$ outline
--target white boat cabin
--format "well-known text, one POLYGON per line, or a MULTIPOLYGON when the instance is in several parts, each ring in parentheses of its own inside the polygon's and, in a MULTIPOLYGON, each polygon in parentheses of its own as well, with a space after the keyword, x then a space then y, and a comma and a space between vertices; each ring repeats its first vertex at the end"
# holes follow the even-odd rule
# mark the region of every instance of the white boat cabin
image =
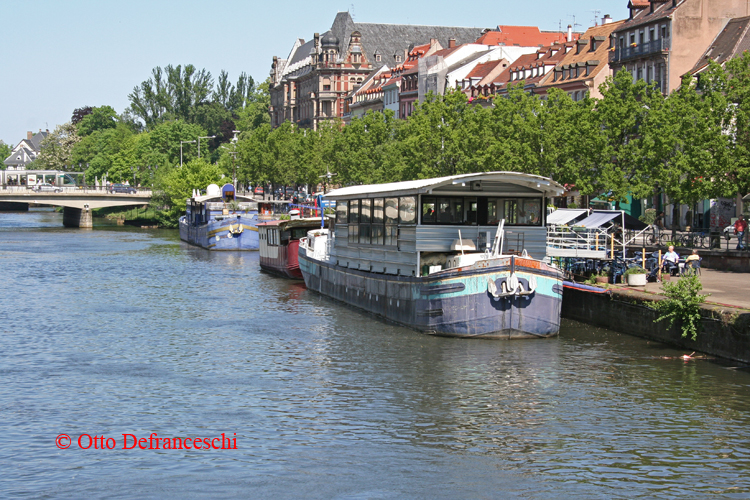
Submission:
POLYGON ((404 276, 420 276, 451 266, 448 260, 464 253, 483 253, 492 245, 500 220, 505 220, 504 254, 527 252, 533 258, 542 259, 546 256, 545 198, 562 195, 563 187, 550 179, 534 175, 511 172, 490 172, 385 184, 346 187, 329 192, 325 197, 336 202, 336 217, 333 237, 328 245, 328 260, 337 265, 353 269, 404 276))

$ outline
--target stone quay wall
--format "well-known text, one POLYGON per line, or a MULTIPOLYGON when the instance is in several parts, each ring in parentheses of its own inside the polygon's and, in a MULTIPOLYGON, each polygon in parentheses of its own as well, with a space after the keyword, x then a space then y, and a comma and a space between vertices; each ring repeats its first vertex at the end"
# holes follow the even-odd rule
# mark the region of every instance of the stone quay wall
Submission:
POLYGON ((683 338, 678 323, 670 329, 668 320, 655 322, 658 312, 648 307, 648 303, 666 299, 664 297, 631 290, 613 290, 606 294, 600 294, 565 288, 563 296, 562 317, 624 333, 660 342, 691 351, 696 351, 738 362, 750 364, 750 314, 745 310, 704 304, 702 308, 702 329, 694 342, 690 337, 683 338))

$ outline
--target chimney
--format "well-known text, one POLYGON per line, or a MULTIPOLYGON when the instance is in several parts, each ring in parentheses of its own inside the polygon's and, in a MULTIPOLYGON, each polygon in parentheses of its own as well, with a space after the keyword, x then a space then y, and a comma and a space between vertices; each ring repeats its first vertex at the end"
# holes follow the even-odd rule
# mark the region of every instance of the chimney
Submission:
POLYGON ((456 45, 456 39, 454 38, 450 38, 448 41, 448 47, 451 48, 455 47, 456 45))
POLYGON ((27 140, 31 140, 33 135, 34 134, 30 131, 27 131, 27 140))
POLYGON ((602 25, 606 25, 612 23, 613 21, 610 15, 608 14, 607 14, 603 17, 602 21, 602 25))
POLYGON ((654 0, 650 0, 650 14, 653 14, 654 12, 654 0))
POLYGON ((570 25, 568 25, 567 34, 567 41, 570 42, 573 40, 573 33, 572 26, 570 25))

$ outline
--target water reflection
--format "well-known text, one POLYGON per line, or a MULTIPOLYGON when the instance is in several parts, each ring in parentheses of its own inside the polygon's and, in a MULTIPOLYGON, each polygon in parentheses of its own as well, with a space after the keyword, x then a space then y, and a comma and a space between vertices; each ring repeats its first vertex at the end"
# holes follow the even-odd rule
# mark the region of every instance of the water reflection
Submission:
POLYGON ((258 253, 209 252, 180 242, 175 232, 113 227, 83 232, 58 228, 31 230, 51 215, 31 213, 8 219, 0 213, 0 265, 21 271, 3 275, 7 299, 0 308, 0 430, 7 446, 0 448, 1 496, 149 496, 155 487, 165 497, 183 496, 187 478, 192 497, 235 496, 351 498, 557 497, 747 495, 749 374, 712 362, 662 359, 683 354, 655 343, 566 321, 558 339, 505 342, 433 338, 383 321, 305 290, 303 285, 259 272, 258 253), (236 431, 240 449, 230 452, 151 452, 56 450, 53 437, 62 432, 113 435, 207 436, 236 431))

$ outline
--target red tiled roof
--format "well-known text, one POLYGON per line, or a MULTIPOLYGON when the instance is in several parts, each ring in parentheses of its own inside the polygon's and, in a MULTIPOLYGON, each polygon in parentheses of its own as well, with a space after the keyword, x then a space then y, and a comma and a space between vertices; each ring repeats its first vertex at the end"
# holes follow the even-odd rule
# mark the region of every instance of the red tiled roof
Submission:
MULTIPOLYGON (((618 32, 636 27, 642 24, 654 23, 673 14, 675 10, 680 8, 682 4, 677 5, 677 7, 673 7, 672 1, 656 0, 654 13, 640 5, 632 5, 635 9, 632 19, 626 20, 623 24, 618 27, 618 32)), ((645 0, 645 7, 649 7, 649 2, 645 0)), ((641 2, 638 0, 633 0, 629 5, 633 4, 633 1, 641 2)))
POLYGON ((439 50, 433 53, 433 55, 441 56, 445 57, 457 50, 462 46, 460 45, 452 47, 451 47, 439 50))
MULTIPOLYGON (((576 42, 569 42, 564 44, 555 44, 543 48, 535 53, 523 55, 501 73, 492 83, 497 87, 510 81, 511 74, 522 69, 527 69, 544 66, 554 66, 566 56, 566 48, 572 48, 576 42), (543 53, 542 57, 538 56, 543 53)), ((546 75, 542 74, 535 77, 531 77, 523 79, 526 84, 533 83, 541 80, 546 75)))
POLYGON ((497 65, 506 61, 503 59, 499 59, 501 60, 490 61, 483 63, 478 64, 465 78, 467 79, 474 78, 483 78, 490 74, 497 66, 497 65))
MULTIPOLYGON (((563 42, 567 40, 567 34, 562 32, 541 32, 537 26, 498 26, 498 30, 489 31, 477 39, 476 43, 488 45, 522 46, 526 47, 543 46, 549 45, 555 42, 563 42)), ((574 33, 572 38, 577 39, 580 34, 574 33)))

